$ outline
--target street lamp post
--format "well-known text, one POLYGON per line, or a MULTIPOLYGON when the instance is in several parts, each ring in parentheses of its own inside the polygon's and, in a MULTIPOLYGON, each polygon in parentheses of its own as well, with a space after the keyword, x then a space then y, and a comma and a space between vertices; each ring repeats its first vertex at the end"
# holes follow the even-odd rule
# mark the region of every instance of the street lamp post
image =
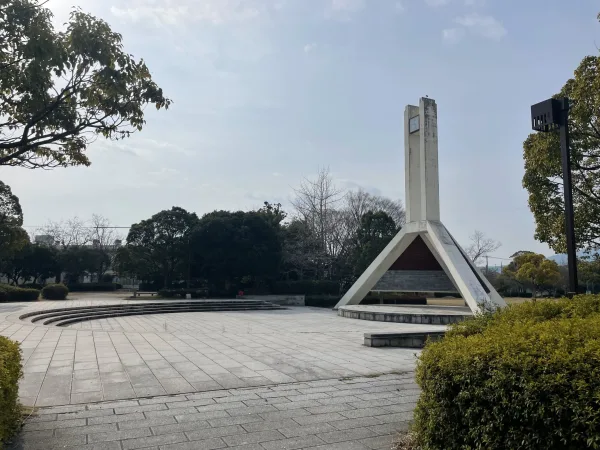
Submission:
POLYGON ((569 296, 575 295, 578 291, 576 248, 574 225, 574 217, 572 191, 572 184, 568 121, 569 107, 569 99, 565 97, 561 99, 549 99, 543 102, 536 104, 531 107, 532 126, 533 130, 541 132, 549 132, 558 128, 560 131, 560 141, 562 162, 563 178, 563 187, 565 208, 566 238, 568 262, 569 280, 569 296))

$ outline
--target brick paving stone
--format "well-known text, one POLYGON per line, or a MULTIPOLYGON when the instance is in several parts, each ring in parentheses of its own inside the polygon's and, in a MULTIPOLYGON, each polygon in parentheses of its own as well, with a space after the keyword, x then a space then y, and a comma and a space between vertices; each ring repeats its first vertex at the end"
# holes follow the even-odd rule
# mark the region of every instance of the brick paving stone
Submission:
POLYGON ((184 433, 175 433, 173 434, 168 434, 157 436, 150 436, 144 437, 125 440, 121 442, 124 450, 128 450, 139 449, 154 446, 159 446, 169 444, 171 444, 188 441, 184 433))
POLYGON ((265 450, 282 450, 280 449, 291 450, 300 449, 322 445, 324 441, 313 435, 306 435, 308 436, 297 437, 280 440, 265 442, 261 444, 265 450))
POLYGON ((223 439, 228 446, 238 446, 247 444, 260 443, 264 447, 266 442, 270 441, 279 440, 285 437, 277 431, 269 430, 271 431, 263 431, 252 433, 237 434, 228 436, 224 436, 223 439))
POLYGON ((172 444, 160 446, 160 450, 213 450, 223 448, 227 446, 223 440, 219 438, 209 439, 200 441, 186 442, 176 444, 172 444))
POLYGON ((376 436, 375 432, 368 428, 355 428, 353 429, 317 434, 317 438, 318 437, 327 443, 333 443, 347 441, 355 441, 366 438, 376 436))

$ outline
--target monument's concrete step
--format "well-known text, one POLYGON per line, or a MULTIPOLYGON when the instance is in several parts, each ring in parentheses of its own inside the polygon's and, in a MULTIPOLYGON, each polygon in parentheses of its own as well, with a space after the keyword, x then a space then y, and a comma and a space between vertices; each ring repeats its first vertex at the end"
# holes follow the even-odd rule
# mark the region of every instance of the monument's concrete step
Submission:
POLYGON ((45 325, 63 326, 86 321, 116 317, 140 315, 191 312, 247 311, 260 311, 285 309, 280 306, 265 301, 255 300, 203 300, 201 301, 173 302, 103 305, 94 306, 50 309, 23 314, 19 318, 23 320, 30 319, 32 323, 41 322, 45 325))
POLYGON ((470 309, 465 307, 447 306, 402 306, 380 305, 353 305, 351 306, 343 306, 338 309, 338 315, 346 318, 375 321, 419 324, 442 325, 446 325, 459 322, 467 318, 472 316, 470 309))
POLYGON ((445 333, 444 331, 425 331, 421 332, 407 332, 395 333, 391 332, 375 333, 364 333, 364 345, 370 347, 390 347, 413 348, 423 348, 428 340, 438 340, 444 337, 445 333))

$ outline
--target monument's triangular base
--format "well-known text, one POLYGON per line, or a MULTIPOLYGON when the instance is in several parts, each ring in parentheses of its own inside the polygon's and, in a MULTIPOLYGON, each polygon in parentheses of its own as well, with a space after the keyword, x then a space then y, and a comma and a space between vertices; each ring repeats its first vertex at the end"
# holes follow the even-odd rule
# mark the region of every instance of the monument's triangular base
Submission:
POLYGON ((474 313, 497 308, 506 305, 503 299, 460 247, 442 223, 438 221, 409 222, 396 236, 358 279, 335 307, 359 304, 371 290, 395 290, 433 292, 459 292, 470 308, 474 313), (408 280, 424 270, 437 276, 428 277, 426 282, 421 281, 421 286, 417 286, 418 282, 408 280), (394 285, 400 279, 404 279, 399 287, 394 285), (394 273, 401 273, 404 277, 394 277, 394 273))

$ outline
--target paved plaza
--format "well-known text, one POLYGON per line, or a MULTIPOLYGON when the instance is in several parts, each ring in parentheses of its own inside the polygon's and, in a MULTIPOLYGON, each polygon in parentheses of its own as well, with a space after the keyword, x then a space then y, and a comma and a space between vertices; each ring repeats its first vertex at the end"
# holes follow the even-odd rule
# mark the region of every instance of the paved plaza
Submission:
POLYGON ((49 450, 53 449, 112 450, 146 449, 151 450, 207 450, 224 448, 231 450, 281 450, 303 449, 326 450, 389 450, 398 432, 407 428, 418 395, 412 373, 401 375, 385 375, 373 378, 338 379, 286 384, 264 387, 211 391, 192 394, 44 408, 27 421, 17 440, 10 446, 10 450, 49 450))
POLYGON ((409 419, 416 394, 413 378, 416 349, 363 347, 363 333, 368 332, 411 330, 441 330, 441 326, 386 323, 341 318, 333 310, 305 307, 294 307, 274 311, 196 312, 120 317, 83 322, 67 327, 44 326, 18 317, 34 310, 128 302, 111 296, 95 294, 64 302, 9 303, 0 305, 0 334, 22 343, 24 374, 20 387, 21 402, 27 406, 44 407, 28 420, 16 448, 41 448, 39 442, 55 442, 58 449, 66 447, 103 449, 122 448, 201 449, 233 447, 241 449, 312 448, 335 449, 390 448, 380 444, 390 433, 390 424, 399 425, 409 419), (345 436, 350 436, 352 443, 337 444, 345 436), (276 442, 289 442, 281 448, 276 442))

